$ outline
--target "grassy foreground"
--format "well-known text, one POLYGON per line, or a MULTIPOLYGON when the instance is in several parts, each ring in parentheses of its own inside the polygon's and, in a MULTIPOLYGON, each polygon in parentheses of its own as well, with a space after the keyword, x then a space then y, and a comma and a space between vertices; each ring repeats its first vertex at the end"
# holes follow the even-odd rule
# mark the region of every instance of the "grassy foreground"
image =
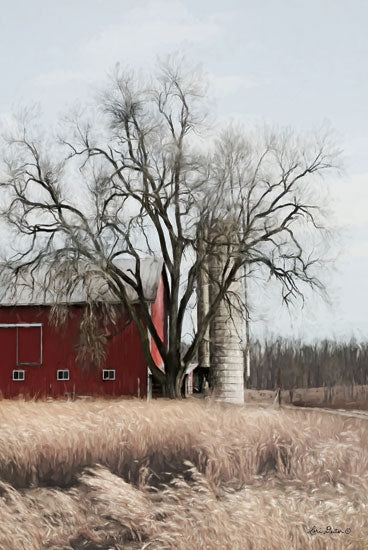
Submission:
POLYGON ((138 401, 30 402, 2 400, 0 404, 0 548, 4 550, 72 549, 227 550, 359 549, 368 548, 368 421, 299 410, 282 410, 235 407, 201 401, 171 402, 162 400, 150 403, 138 401), (330 526, 345 533, 307 534, 313 526, 322 531, 330 526))

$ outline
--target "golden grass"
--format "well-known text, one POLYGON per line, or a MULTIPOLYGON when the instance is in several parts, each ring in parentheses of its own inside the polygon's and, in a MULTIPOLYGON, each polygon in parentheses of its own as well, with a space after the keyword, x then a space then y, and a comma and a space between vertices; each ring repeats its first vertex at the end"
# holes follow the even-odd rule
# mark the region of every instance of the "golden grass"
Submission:
POLYGON ((239 407, 195 400, 175 402, 161 400, 148 403, 136 400, 56 402, 8 401, 2 400, 0 407, 0 548, 6 550, 77 549, 222 550, 363 549, 368 536, 368 421, 302 410, 282 410, 239 407), (350 528, 351 534, 307 534, 306 530, 314 525, 323 530, 327 525, 344 530, 350 528))

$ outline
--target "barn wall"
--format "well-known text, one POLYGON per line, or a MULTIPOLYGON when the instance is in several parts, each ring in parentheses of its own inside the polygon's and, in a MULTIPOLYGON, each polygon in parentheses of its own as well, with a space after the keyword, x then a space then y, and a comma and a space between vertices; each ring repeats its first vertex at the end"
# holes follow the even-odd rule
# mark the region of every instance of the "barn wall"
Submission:
MULTIPOLYGON (((102 381, 102 369, 88 371, 76 366, 76 346, 79 334, 79 324, 83 308, 72 305, 67 325, 58 330, 48 324, 49 307, 37 307, 19 306, 12 308, 6 307, 0 308, 0 323, 43 323, 43 354, 42 365, 16 365, 16 328, 0 328, 0 390, 5 397, 12 397, 20 394, 33 396, 44 395, 56 396, 74 392, 80 395, 104 394, 109 395, 131 395, 145 397, 147 389, 147 370, 142 351, 138 330, 135 324, 131 323, 121 332, 117 334, 109 341, 106 362, 103 368, 116 369, 116 381, 102 381), (25 371, 25 382, 12 381, 12 369, 21 369, 25 371), (57 381, 57 369, 70 369, 70 381, 57 381)), ((34 339, 37 335, 34 328, 24 328, 19 342, 19 362, 33 362, 37 356, 37 346, 34 339)))

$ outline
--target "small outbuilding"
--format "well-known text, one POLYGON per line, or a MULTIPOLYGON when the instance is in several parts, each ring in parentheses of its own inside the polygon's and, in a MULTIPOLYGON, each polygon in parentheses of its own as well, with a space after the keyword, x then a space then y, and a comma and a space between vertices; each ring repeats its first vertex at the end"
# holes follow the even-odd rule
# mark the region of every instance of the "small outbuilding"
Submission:
MULTIPOLYGON (((67 304, 68 315, 64 324, 57 329, 50 321, 50 312, 55 303, 55 298, 52 291, 42 292, 31 291, 26 286, 13 297, 7 292, 0 299, 0 393, 7 398, 21 395, 33 397, 47 396, 54 397, 66 395, 105 395, 149 397, 152 384, 150 373, 143 355, 138 329, 107 289, 107 285, 101 279, 101 285, 98 291, 101 297, 101 289, 105 284, 106 290, 104 300, 116 305, 119 317, 114 330, 108 336, 105 363, 98 368, 87 368, 77 362, 77 348, 79 340, 79 326, 87 300, 85 288, 76 288, 67 304)), ((167 280, 162 260, 150 258, 141 260, 140 272, 145 300, 150 305, 152 318, 158 333, 165 344, 167 340, 167 317, 169 293, 167 280)), ((157 366, 163 369, 162 357, 152 342, 152 354, 157 366)), ((119 269, 129 271, 136 265, 129 260, 120 260, 119 269)), ((137 300, 133 292, 130 296, 132 302, 138 307, 137 300)))

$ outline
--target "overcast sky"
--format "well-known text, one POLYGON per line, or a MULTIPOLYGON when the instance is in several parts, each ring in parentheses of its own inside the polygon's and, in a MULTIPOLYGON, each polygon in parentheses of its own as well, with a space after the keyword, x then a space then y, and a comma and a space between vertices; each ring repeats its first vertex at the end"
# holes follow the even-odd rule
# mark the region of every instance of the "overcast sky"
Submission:
POLYGON ((303 310, 294 309, 291 316, 282 311, 276 300, 265 301, 259 290, 253 297, 255 317, 265 319, 254 324, 254 331, 308 338, 333 337, 366 339, 368 332, 368 290, 367 279, 368 257, 368 63, 368 3, 364 0, 182 0, 153 1, 141 0, 1 0, 0 71, 1 76, 0 115, 4 117, 20 104, 40 101, 46 123, 50 125, 79 98, 83 103, 90 94, 91 87, 99 86, 116 62, 131 66, 148 67, 157 57, 173 51, 184 51, 189 58, 202 64, 208 75, 217 99, 215 107, 217 117, 239 119, 250 126, 264 121, 305 131, 327 123, 335 130, 340 147, 344 150, 345 174, 328 183, 335 223, 341 224, 340 253, 336 267, 329 277, 331 288, 331 305, 326 306, 315 299, 307 302, 303 310))

